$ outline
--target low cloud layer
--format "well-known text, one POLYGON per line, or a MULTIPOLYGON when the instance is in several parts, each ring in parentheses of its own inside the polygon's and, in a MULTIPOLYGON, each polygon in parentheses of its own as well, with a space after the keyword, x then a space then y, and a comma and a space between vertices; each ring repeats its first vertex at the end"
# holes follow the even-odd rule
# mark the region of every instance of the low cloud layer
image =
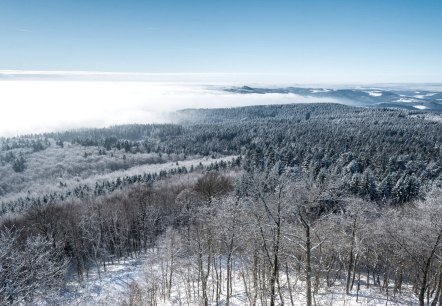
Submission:
POLYGON ((146 81, 105 81, 89 80, 85 81, 71 80, 21 80, 12 79, 0 81, 0 99, 1 103, 0 120, 0 136, 13 136, 26 133, 36 133, 86 127, 104 127, 117 124, 136 123, 159 123, 168 122, 172 119, 168 113, 185 108, 212 108, 283 103, 333 102, 329 100, 320 101, 291 94, 255 94, 245 95, 229 93, 222 91, 220 86, 208 85, 202 85, 195 82, 187 83, 158 82, 146 81))

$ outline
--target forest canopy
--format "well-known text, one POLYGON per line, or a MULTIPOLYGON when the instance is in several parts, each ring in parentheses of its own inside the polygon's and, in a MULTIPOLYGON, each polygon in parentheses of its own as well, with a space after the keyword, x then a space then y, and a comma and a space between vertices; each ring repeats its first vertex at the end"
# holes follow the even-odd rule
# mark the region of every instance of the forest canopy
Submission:
POLYGON ((165 267, 161 285, 147 284, 145 299, 171 299, 186 272, 186 299, 206 305, 219 303, 223 297, 228 305, 233 295, 232 279, 242 273, 244 293, 249 304, 294 303, 294 279, 299 280, 308 306, 321 291, 343 285, 346 293, 359 292, 361 286, 378 288, 387 295, 399 295, 409 284, 419 302, 440 303, 442 284, 442 227, 439 202, 442 165, 442 126, 437 113, 379 108, 361 108, 332 104, 297 104, 218 109, 183 110, 177 113, 174 124, 123 125, 100 129, 86 129, 0 139, 1 258, 10 261, 14 258, 34 258, 32 279, 13 279, 8 276, 28 268, 7 264, 2 267, 0 282, 0 302, 11 304, 28 303, 50 293, 55 302, 63 285, 63 276, 74 269, 77 281, 82 282, 93 268, 101 274, 116 261, 154 250, 165 267), (40 277, 50 277, 55 281, 33 284, 40 277), (30 250, 28 246, 40 250, 43 257, 30 250))

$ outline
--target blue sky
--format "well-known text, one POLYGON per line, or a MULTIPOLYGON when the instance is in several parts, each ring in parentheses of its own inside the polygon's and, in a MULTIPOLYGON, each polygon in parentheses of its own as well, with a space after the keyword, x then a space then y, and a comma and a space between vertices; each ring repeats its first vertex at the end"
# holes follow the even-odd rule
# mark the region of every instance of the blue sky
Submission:
POLYGON ((83 0, 0 0, 0 70, 38 70, 139 72, 218 73, 223 72, 240 73, 275 74, 287 75, 296 82, 442 82, 442 1, 392 0, 363 0, 260 1, 237 0, 233 1, 189 0, 185 1, 83 0))

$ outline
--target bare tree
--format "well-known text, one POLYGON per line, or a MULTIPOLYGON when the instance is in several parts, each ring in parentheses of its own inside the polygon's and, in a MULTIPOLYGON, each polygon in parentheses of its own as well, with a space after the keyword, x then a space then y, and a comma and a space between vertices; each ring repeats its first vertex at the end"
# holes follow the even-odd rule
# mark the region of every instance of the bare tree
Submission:
POLYGON ((233 187, 231 179, 219 173, 220 172, 211 171, 207 173, 201 178, 200 177, 195 185, 194 190, 201 194, 209 203, 214 197, 225 194, 233 190, 233 187))
POLYGON ((38 235, 26 237, 23 242, 20 237, 20 232, 13 229, 3 229, 0 234, 0 303, 6 305, 15 305, 32 303, 35 299, 50 296, 52 292, 56 291, 62 287, 67 266, 67 262, 64 257, 62 251, 58 246, 54 249, 52 241, 48 241, 43 237, 38 235))

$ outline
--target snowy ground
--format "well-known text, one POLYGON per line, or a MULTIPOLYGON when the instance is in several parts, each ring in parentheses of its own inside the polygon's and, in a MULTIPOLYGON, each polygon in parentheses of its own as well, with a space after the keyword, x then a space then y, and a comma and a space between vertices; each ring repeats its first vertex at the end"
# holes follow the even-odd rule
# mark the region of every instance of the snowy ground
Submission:
POLYGON ((129 290, 129 285, 133 282, 144 282, 144 267, 149 260, 149 254, 136 258, 122 260, 118 263, 108 266, 106 272, 101 271, 101 280, 99 277, 96 269, 92 268, 87 278, 80 284, 73 274, 62 294, 62 305, 120 305, 125 294, 129 290))
MULTIPOLYGON (((73 278, 68 284, 62 295, 62 301, 59 305, 121 305, 129 299, 130 286, 136 283, 143 293, 143 305, 150 305, 146 300, 153 285, 157 293, 155 300, 156 305, 200 305, 198 301, 189 297, 188 291, 190 287, 186 285, 184 279, 188 276, 189 266, 183 265, 174 274, 175 285, 170 298, 160 297, 161 288, 161 265, 164 264, 157 253, 149 253, 137 258, 128 259, 108 267, 107 271, 101 273, 101 281, 93 268, 88 277, 81 285, 73 278)), ((363 283, 358 294, 354 289, 352 294, 346 295, 344 285, 337 285, 329 289, 321 291, 314 295, 314 305, 327 305, 331 306, 338 305, 368 305, 372 306, 389 305, 419 305, 418 300, 407 287, 401 294, 395 297, 388 296, 377 287, 367 289, 363 283)), ((232 306, 251 305, 244 289, 243 276, 245 272, 238 266, 233 279, 233 292, 230 304, 232 306)), ((305 305, 304 283, 292 275, 293 304, 298 306, 305 305)), ((286 306, 291 304, 287 289, 283 293, 286 306)), ((285 278, 281 276, 281 286, 286 288, 285 278)), ((220 305, 225 305, 225 296, 221 295, 220 305)), ((211 296, 209 305, 217 305, 211 296)))

